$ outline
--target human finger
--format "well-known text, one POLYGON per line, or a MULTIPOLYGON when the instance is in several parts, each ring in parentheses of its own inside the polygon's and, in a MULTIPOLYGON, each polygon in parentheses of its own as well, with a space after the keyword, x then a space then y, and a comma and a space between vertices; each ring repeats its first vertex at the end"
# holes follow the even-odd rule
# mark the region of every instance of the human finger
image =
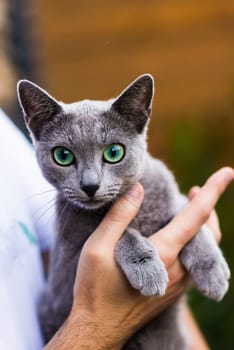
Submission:
POLYGON ((210 229, 213 234, 214 237, 217 243, 220 243, 222 236, 221 230, 218 217, 216 212, 214 209, 211 213, 209 218, 207 222, 206 223, 207 225, 210 229))
POLYGON ((178 213, 168 225, 155 234, 150 237, 150 240, 155 243, 159 251, 160 256, 168 260, 165 263, 170 265, 174 260, 186 243, 188 243, 199 230, 202 225, 207 221, 217 201, 228 185, 234 178, 234 169, 226 167, 219 170, 210 177, 208 179, 197 195, 178 213), (169 256, 168 251, 172 252, 169 256))
POLYGON ((187 273, 188 275, 188 273, 183 266, 178 258, 177 258, 172 265, 168 268, 167 273, 168 271, 168 279, 169 277, 168 287, 169 287, 176 284, 184 278, 187 273))
POLYGON ((91 236, 90 239, 93 240, 98 241, 102 240, 102 243, 107 243, 110 249, 114 246, 122 235, 124 231, 130 223, 134 218, 138 212, 144 196, 144 192, 143 188, 140 183, 136 183, 125 195, 118 200, 108 212, 100 224, 91 236))
MULTIPOLYGON (((222 236, 219 221, 218 216, 215 210, 213 210, 210 215, 206 223, 206 224, 210 229, 214 237, 218 244, 221 240, 221 238, 222 236)), ((191 200, 197 195, 201 188, 197 186, 194 186, 189 192, 189 199, 191 199, 191 200)))

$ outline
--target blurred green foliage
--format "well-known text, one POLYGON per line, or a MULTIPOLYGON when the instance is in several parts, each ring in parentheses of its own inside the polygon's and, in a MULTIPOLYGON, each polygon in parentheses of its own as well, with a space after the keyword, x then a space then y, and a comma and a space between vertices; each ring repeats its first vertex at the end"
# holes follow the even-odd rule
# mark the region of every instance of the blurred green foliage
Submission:
MULTIPOLYGON (((222 113, 214 112, 201 116, 197 116, 189 114, 170 120, 170 125, 161 125, 160 130, 165 138, 162 151, 164 160, 174 172, 183 192, 188 192, 189 188, 194 185, 202 185, 209 175, 220 167, 227 165, 234 166, 234 122, 231 112, 222 113)), ((234 281, 231 279, 231 285, 228 293, 222 302, 218 303, 213 302, 202 296, 192 288, 188 298, 197 319, 212 350, 234 350, 234 281)), ((223 235, 221 246, 231 268, 234 274, 234 217, 233 219, 234 190, 233 183, 220 200, 217 206, 217 211, 220 218, 223 235)))

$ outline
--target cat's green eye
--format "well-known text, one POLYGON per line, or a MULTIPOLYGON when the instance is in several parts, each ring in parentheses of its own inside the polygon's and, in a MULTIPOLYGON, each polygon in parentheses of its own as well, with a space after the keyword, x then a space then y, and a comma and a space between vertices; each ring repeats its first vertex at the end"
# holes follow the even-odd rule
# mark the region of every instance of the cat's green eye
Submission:
POLYGON ((58 165, 63 166, 68 166, 75 162, 75 157, 73 153, 71 151, 64 147, 56 147, 53 151, 53 156, 54 160, 58 165))
POLYGON ((120 162, 123 158, 125 154, 125 150, 123 146, 124 145, 118 144, 110 144, 112 145, 107 146, 105 150, 104 149, 103 157, 105 162, 112 163, 116 163, 120 162))

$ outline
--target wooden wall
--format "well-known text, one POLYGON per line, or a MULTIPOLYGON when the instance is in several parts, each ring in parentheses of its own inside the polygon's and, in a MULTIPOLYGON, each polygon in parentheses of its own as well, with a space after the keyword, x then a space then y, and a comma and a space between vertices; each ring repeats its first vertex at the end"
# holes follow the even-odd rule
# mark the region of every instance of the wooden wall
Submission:
POLYGON ((51 92, 58 98, 66 102, 86 98, 104 99, 117 94, 132 80, 138 75, 147 72, 152 73, 156 79, 157 88, 156 93, 157 104, 154 109, 157 114, 158 118, 171 117, 191 111, 198 114, 206 109, 225 110, 232 105, 234 90, 234 2, 230 0, 198 0, 138 1, 74 0, 39 0, 40 27, 46 74, 46 80, 51 92))

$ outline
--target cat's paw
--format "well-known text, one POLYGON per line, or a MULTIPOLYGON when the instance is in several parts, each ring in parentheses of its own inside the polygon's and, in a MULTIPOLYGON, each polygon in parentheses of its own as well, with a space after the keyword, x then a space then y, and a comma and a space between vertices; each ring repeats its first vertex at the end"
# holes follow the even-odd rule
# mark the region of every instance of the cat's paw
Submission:
POLYGON ((201 293, 214 300, 218 301, 222 300, 228 289, 229 284, 228 281, 230 277, 230 271, 228 266, 225 260, 221 254, 214 257, 210 257, 205 260, 194 266, 191 271, 195 285, 201 293))
POLYGON ((163 264, 160 259, 157 259, 149 253, 148 255, 147 253, 142 256, 134 259, 129 260, 127 265, 125 267, 124 271, 130 283, 134 288, 139 290, 142 295, 149 296, 157 295, 160 296, 164 295, 165 293, 168 282, 168 275, 166 270, 163 264))
POLYGON ((161 296, 165 294, 166 289, 168 282, 168 276, 167 271, 155 248, 149 240, 143 237, 135 230, 129 227, 128 230, 117 244, 115 250, 115 254, 116 260, 126 276, 132 287, 140 291, 142 295, 149 296, 157 295, 161 296))
POLYGON ((121 268, 126 276, 132 287, 140 291, 142 295, 149 296, 157 295, 161 296, 165 294, 166 289, 168 282, 168 275, 165 267, 163 263, 160 259, 155 249, 145 249, 143 251, 127 255, 118 260, 118 248, 117 246, 116 253, 117 260, 121 268))

